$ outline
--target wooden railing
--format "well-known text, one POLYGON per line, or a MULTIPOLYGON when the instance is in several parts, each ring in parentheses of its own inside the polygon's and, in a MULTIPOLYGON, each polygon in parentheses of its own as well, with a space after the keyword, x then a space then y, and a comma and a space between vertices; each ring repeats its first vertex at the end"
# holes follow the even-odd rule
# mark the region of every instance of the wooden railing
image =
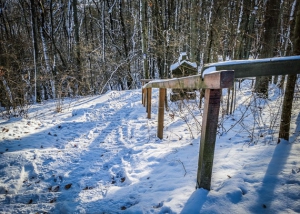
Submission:
MULTIPOLYGON (((149 82, 143 86, 143 96, 145 96, 145 90, 147 90, 146 95, 148 99, 151 95, 151 88, 159 88, 158 121, 157 136, 161 139, 163 138, 164 116, 164 108, 166 88, 187 89, 196 89, 205 88, 205 99, 204 112, 202 121, 201 146, 199 155, 199 159, 197 177, 197 187, 200 188, 210 189, 210 186, 215 144, 217 127, 220 105, 221 92, 222 88, 231 88, 234 83, 234 71, 217 71, 205 75, 203 80, 201 75, 190 76, 186 77, 167 80, 155 80, 149 82)), ((148 118, 151 118, 151 114, 149 117, 149 107, 148 109, 148 118)), ((151 97, 147 104, 151 104, 151 97)))
POLYGON ((147 118, 150 119, 151 119, 151 103, 152 89, 150 88, 144 88, 145 83, 147 83, 153 80, 154 79, 141 79, 142 87, 142 103, 144 107, 146 107, 147 118))
POLYGON ((234 83, 234 78, 241 78, 261 76, 266 76, 292 74, 300 74, 300 56, 292 56, 288 57, 272 58, 256 60, 241 60, 209 64, 202 69, 202 75, 191 76, 166 80, 143 80, 143 94, 142 101, 144 105, 147 103, 147 108, 148 118, 151 119, 151 88, 159 88, 159 99, 158 122, 157 135, 161 140, 163 137, 164 108, 166 88, 181 89, 205 89, 205 100, 204 111, 202 121, 202 125, 197 175, 197 188, 202 188, 210 190, 211 186, 211 180, 214 154, 217 128, 220 105, 220 100, 222 88, 232 88, 234 83), (147 102, 145 101, 145 97, 147 97, 147 102))

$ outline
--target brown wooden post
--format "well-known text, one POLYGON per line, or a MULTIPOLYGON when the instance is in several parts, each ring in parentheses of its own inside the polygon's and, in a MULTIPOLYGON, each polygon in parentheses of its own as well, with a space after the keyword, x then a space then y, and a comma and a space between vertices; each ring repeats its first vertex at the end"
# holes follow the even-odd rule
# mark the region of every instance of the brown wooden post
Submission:
POLYGON ((147 114, 148 112, 147 117, 149 119, 151 119, 151 104, 152 92, 152 88, 147 88, 147 114))
POLYGON ((145 108, 146 106, 146 112, 148 112, 147 101, 147 91, 149 91, 145 88, 143 86, 147 83, 153 80, 151 79, 141 79, 142 85, 142 103, 145 108))
POLYGON ((229 87, 228 89, 228 95, 227 102, 226 115, 228 115, 229 111, 230 97, 230 93, 231 91, 229 87))
POLYGON ((144 87, 143 89, 144 82, 142 82, 142 103, 144 106, 144 87))
POLYGON ((147 101, 147 89, 144 88, 143 91, 144 89, 144 95, 143 100, 144 98, 143 102, 143 106, 146 107, 146 112, 147 112, 147 106, 146 106, 147 104, 146 105, 147 101))
POLYGON ((235 83, 232 89, 232 94, 231 99, 232 97, 231 101, 230 108, 230 114, 231 116, 233 111, 234 97, 236 88, 235 87, 235 83))
POLYGON ((158 125, 157 134, 158 138, 163 139, 163 135, 164 121, 164 105, 166 92, 166 88, 160 88, 159 91, 159 99, 158 116, 158 125))
POLYGON ((233 112, 236 108, 236 95, 237 87, 235 82, 234 84, 234 99, 233 108, 233 112))
MULTIPOLYGON (((163 80, 150 82, 144 86, 148 91, 148 96, 147 102, 150 107, 148 114, 151 113, 151 88, 168 88, 185 89, 206 88, 205 95, 204 114, 203 112, 202 130, 200 144, 200 149, 198 165, 197 178, 197 188, 202 188, 210 190, 213 162, 215 145, 218 120, 220 105, 220 101, 222 90, 222 88, 232 88, 234 81, 234 71, 230 70, 224 71, 217 71, 204 75, 204 81, 201 75, 189 76, 190 77, 177 78, 169 80, 163 80)), ((162 134, 159 136, 162 138, 162 134)))
POLYGON ((211 186, 211 180, 213 164, 215 145, 218 120, 220 105, 220 100, 222 89, 206 89, 205 94, 205 100, 203 117, 202 122, 202 129, 200 143, 200 148, 198 165, 197 178, 197 188, 202 188, 210 190, 211 186))
POLYGON ((146 87, 144 90, 144 107, 146 108, 146 112, 148 112, 147 100, 148 94, 147 95, 148 90, 146 87))

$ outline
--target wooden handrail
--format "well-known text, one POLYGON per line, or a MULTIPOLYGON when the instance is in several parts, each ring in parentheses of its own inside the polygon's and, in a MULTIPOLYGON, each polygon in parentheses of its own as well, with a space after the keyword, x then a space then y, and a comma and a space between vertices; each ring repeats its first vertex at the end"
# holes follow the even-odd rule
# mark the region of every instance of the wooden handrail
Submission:
POLYGON ((277 75, 296 74, 300 74, 300 56, 290 56, 286 57, 278 57, 261 59, 247 60, 234 60, 208 64, 203 67, 201 74, 205 74, 209 70, 217 71, 222 70, 234 70, 235 74, 235 78, 244 78, 248 77, 267 76, 277 75))
POLYGON ((161 140, 163 137, 163 119, 164 109, 163 105, 165 97, 165 88, 188 89, 194 89, 205 88, 205 100, 204 111, 202 121, 202 126, 200 144, 200 149, 198 162, 197 179, 197 188, 202 188, 210 190, 211 186, 211 180, 217 128, 220 105, 220 99, 222 92, 222 88, 230 88, 233 86, 235 78, 240 78, 262 76, 293 74, 300 74, 300 56, 289 57, 275 58, 255 60, 241 60, 217 63, 206 65, 202 70, 202 75, 197 75, 185 77, 166 80, 143 80, 144 85, 143 90, 154 88, 160 88, 159 99, 159 107, 158 116, 159 120, 158 127, 158 136, 161 140))
POLYGON ((234 75, 234 71, 232 70, 227 70, 225 71, 219 71, 211 72, 208 74, 204 75, 204 80, 202 79, 202 75, 195 75, 186 77, 169 79, 165 80, 166 79, 160 80, 153 80, 144 85, 143 88, 163 88, 184 89, 195 89, 206 88, 215 89, 232 87, 233 85, 234 75))
POLYGON ((221 71, 211 72, 205 75, 203 80, 201 75, 197 75, 179 78, 164 80, 152 80, 143 86, 143 90, 147 90, 147 100, 148 118, 151 119, 151 92, 152 88, 159 88, 159 100, 158 121, 157 136, 161 139, 163 138, 164 116, 164 107, 166 88, 187 89, 195 89, 204 88, 206 89, 205 96, 204 116, 202 122, 202 130, 200 144, 200 149, 198 166, 197 177, 197 187, 200 188, 210 189, 214 153, 217 127, 220 105, 220 99, 222 91, 222 88, 231 88, 234 83, 234 71, 230 70, 228 71, 221 71), (148 108, 150 103, 150 109, 148 108))

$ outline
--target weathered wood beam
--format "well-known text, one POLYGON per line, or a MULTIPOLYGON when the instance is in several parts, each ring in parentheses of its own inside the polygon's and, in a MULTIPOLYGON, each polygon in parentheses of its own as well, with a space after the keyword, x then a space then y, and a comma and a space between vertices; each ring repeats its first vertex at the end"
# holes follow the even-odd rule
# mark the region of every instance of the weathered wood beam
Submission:
POLYGON ((235 78, 244 78, 248 77, 267 76, 277 75, 296 74, 300 74, 300 56, 290 56, 288 57, 268 58, 264 59, 248 60, 237 60, 214 63, 208 64, 204 66, 201 73, 204 74, 210 70, 216 71, 223 70, 234 70, 235 74, 235 78))
POLYGON ((147 118, 150 119, 151 119, 151 106, 152 92, 152 88, 147 88, 147 118))
POLYGON ((167 88, 186 89, 193 89, 202 88, 204 87, 204 83, 202 80, 202 79, 201 75, 193 75, 195 76, 190 76, 186 77, 169 79, 155 80, 152 81, 148 83, 143 86, 145 88, 167 88))
POLYGON ((163 88, 184 89, 194 89, 205 88, 216 89, 223 88, 232 87, 234 78, 234 71, 228 70, 224 71, 218 71, 209 73, 204 76, 204 80, 202 80, 202 76, 200 75, 195 75, 186 77, 170 79, 166 80, 157 80, 151 81, 143 86, 143 88, 163 88))
POLYGON ((221 70, 223 71, 218 71, 212 72, 208 74, 204 75, 204 83, 205 87, 202 88, 205 88, 214 89, 229 88, 233 87, 234 81, 234 73, 236 73, 232 70, 221 70))
POLYGON ((202 127, 200 143, 200 149, 198 162, 197 179, 197 188, 202 188, 210 190, 211 186, 211 182, 213 163, 215 146, 217 126, 220 106, 220 100, 222 89, 206 89, 205 94, 205 98, 204 111, 202 121, 202 127))
POLYGON ((142 105, 145 106, 144 104, 145 100, 145 90, 147 89, 142 88, 142 105))
POLYGON ((153 81, 153 79, 141 79, 140 81, 143 83, 147 83, 151 81, 153 81))
POLYGON ((147 107, 148 109, 147 102, 147 94, 148 90, 146 87, 144 90, 144 107, 146 108, 146 112, 148 112, 147 107))
POLYGON ((148 112, 148 106, 145 105, 147 105, 147 89, 143 87, 145 84, 146 83, 151 82, 149 81, 153 81, 153 79, 142 79, 140 80, 142 84, 142 102, 142 103, 144 107, 146 107, 146 112, 148 112))
POLYGON ((145 89, 143 87, 144 83, 142 81, 142 97, 141 101, 142 99, 142 103, 144 106, 144 102, 145 92, 144 93, 145 89))
POLYGON ((143 102, 143 106, 146 107, 147 97, 147 89, 144 89, 144 93, 143 102))
POLYGON ((164 105, 165 101, 166 89, 164 88, 160 88, 159 91, 159 99, 158 116, 158 121, 157 136, 158 138, 163 139, 163 135, 164 121, 164 105))
MULTIPOLYGON (((206 88, 205 97, 205 102, 200 143, 200 149, 197 176, 197 188, 202 188, 210 190, 213 163, 217 128, 220 105, 220 99, 222 91, 222 88, 229 88, 233 87, 234 81, 234 71, 230 70, 231 71, 221 71, 211 72, 205 75, 203 81, 201 75, 190 76, 186 77, 168 80, 158 80, 152 81, 143 86, 143 88, 147 89, 147 99, 150 93, 149 89, 156 88, 160 88, 159 93, 158 125, 157 135, 161 140, 163 137, 164 107, 164 103, 166 88, 189 89, 193 89, 206 88)), ((148 118, 152 118, 149 116, 149 112, 151 112, 151 107, 148 109, 148 118)), ((151 101, 147 100, 147 107, 151 101)))

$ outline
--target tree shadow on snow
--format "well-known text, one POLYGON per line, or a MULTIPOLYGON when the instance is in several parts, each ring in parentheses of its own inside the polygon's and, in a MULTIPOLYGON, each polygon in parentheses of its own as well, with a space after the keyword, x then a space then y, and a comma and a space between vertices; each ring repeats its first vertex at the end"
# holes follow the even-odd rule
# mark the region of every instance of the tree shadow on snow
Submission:
MULTIPOLYGON (((286 184, 281 182, 281 177, 285 169, 285 165, 289 156, 293 144, 286 141, 282 140, 276 147, 274 151, 270 162, 265 173, 261 186, 257 191, 258 196, 257 199, 250 208, 249 210, 253 213, 273 212, 274 213, 278 212, 278 207, 276 207, 276 200, 280 200, 281 195, 276 192, 275 191, 276 186, 280 185, 284 185, 286 184)), ((300 129, 300 125, 297 125, 295 132, 290 138, 290 142, 294 142, 300 129)), ((299 114, 296 121, 299 121, 300 117, 300 112, 299 114)))

